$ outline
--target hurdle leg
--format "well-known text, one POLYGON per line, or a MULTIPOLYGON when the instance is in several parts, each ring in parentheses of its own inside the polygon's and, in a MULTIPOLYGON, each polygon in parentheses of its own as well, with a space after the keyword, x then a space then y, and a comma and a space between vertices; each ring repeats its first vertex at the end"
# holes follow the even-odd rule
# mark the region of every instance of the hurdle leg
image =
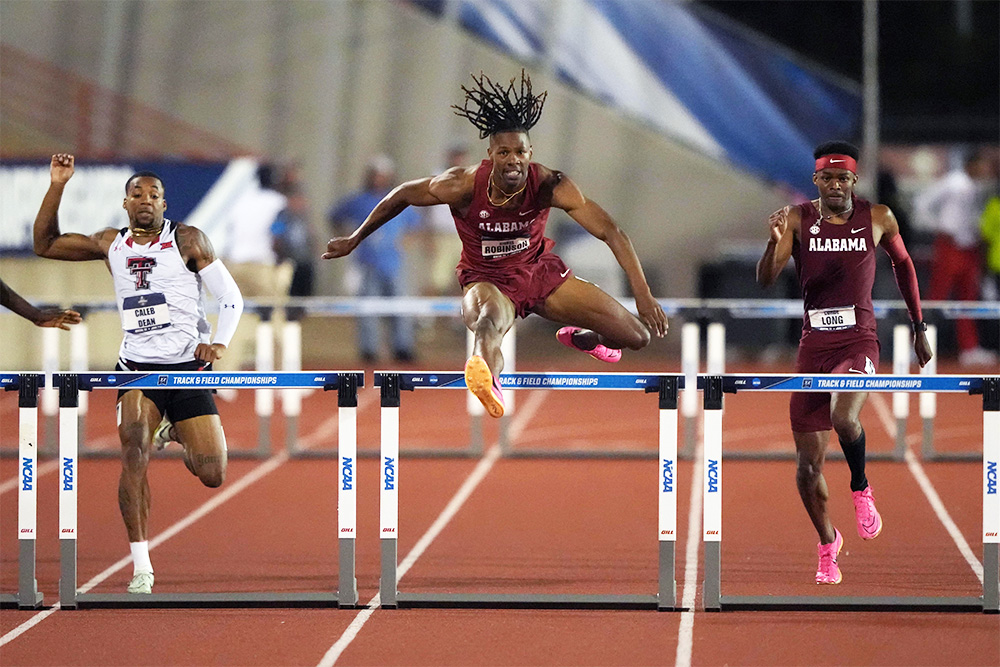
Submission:
MULTIPOLYGON (((933 425, 936 414, 936 392, 922 392, 919 396, 919 411, 922 422, 922 441, 921 452, 924 460, 932 460, 937 457, 933 442, 933 425)), ((921 375, 937 375, 937 329, 935 325, 928 325, 925 334, 933 356, 927 364, 921 370, 921 375)))
POLYGON ((54 454, 58 449, 57 438, 58 391, 52 384, 53 374, 58 373, 60 365, 60 330, 56 328, 43 328, 41 333, 42 339, 42 368, 46 378, 46 383, 40 392, 41 396, 41 411, 44 417, 45 427, 45 446, 39 445, 40 449, 47 455, 54 454))
POLYGON ((659 527, 659 579, 657 600, 658 610, 672 610, 677 607, 676 592, 675 558, 677 514, 676 481, 677 475, 677 439, 678 425, 677 402, 678 390, 676 377, 661 377, 659 391, 659 443, 660 477, 658 484, 659 503, 658 507, 659 527))
POLYGON ((18 606, 22 609, 32 609, 41 605, 43 597, 38 590, 35 573, 36 557, 36 546, 38 439, 38 393, 40 376, 36 374, 21 374, 19 380, 19 448, 20 474, 18 500, 19 551, 18 606))
MULTIPOLYGON (((298 430, 298 419, 301 413, 302 390, 297 388, 281 390, 282 410, 286 425, 286 448, 291 452, 297 448, 298 430)), ((286 321, 282 330, 282 370, 288 372, 296 372, 301 370, 301 324, 297 321, 286 321)))
POLYGON ((998 494, 998 467, 1000 463, 1000 378, 985 378, 983 392, 983 562, 984 569, 983 586, 983 611, 987 613, 1000 613, 1000 559, 997 554, 1000 550, 1000 494, 998 494))
MULTIPOLYGON (((894 392, 892 396, 892 408, 896 423, 894 460, 900 461, 904 459, 906 448, 906 436, 910 397, 908 392, 894 392)), ((908 375, 910 368, 910 326, 905 324, 899 324, 894 327, 893 334, 893 374, 898 375, 908 375)))
POLYGON ((705 581, 703 589, 704 604, 706 611, 721 611, 721 539, 722 517, 722 411, 723 405, 722 378, 718 376, 709 376, 704 378, 704 425, 703 518, 703 536, 705 555, 705 581))
POLYGON ((338 607, 356 607, 359 598, 357 586, 355 559, 356 526, 357 446, 357 376, 350 374, 341 374, 338 379, 338 459, 340 463, 338 493, 339 575, 338 592, 338 607))
POLYGON ((76 609, 77 579, 77 521, 78 503, 77 494, 79 475, 79 431, 77 427, 80 398, 77 374, 64 374, 59 377, 59 524, 60 564, 59 597, 61 609, 76 609))
POLYGON ((685 377, 685 384, 682 394, 682 400, 681 409, 683 414, 685 443, 679 457, 689 460, 694 457, 697 433, 698 399, 697 378, 700 362, 700 325, 696 322, 687 322, 682 326, 681 335, 681 371, 685 377))
MULTIPOLYGON (((86 320, 72 327, 70 335, 70 371, 74 373, 83 373, 89 371, 89 332, 86 320)), ((86 442, 86 417, 89 405, 89 393, 78 394, 78 441, 86 442)), ((79 305, 76 309, 85 313, 86 309, 79 305)), ((60 415, 60 430, 62 427, 62 420, 60 415)))
POLYGON ((381 388, 380 505, 380 531, 381 561, 380 596, 381 606, 394 609, 397 605, 398 519, 399 430, 400 382, 398 374, 391 374, 383 377, 381 388))
MULTIPOLYGON (((274 389, 256 389, 255 394, 255 410, 258 417, 258 454, 263 458, 268 456, 271 450, 270 424, 274 408, 274 389)), ((266 317, 263 313, 256 329, 256 372, 272 372, 274 368, 274 333, 268 309, 266 317)), ((289 442, 288 447, 294 447, 294 442, 289 442)))

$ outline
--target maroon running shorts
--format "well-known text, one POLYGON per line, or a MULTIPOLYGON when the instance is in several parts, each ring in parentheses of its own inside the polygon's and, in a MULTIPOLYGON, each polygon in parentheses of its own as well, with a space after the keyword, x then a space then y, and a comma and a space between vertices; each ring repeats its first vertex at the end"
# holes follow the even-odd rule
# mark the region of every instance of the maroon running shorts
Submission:
POLYGON ((481 271, 473 268, 459 268, 458 277, 460 284, 463 288, 472 283, 483 282, 492 284, 513 302, 517 316, 523 318, 532 313, 534 308, 541 304, 564 282, 572 275, 571 271, 557 255, 546 250, 538 259, 530 265, 498 268, 496 272, 481 271))
MULTIPOLYGON (((866 375, 875 375, 879 363, 880 345, 877 338, 862 338, 834 346, 822 346, 805 341, 800 342, 796 365, 796 373, 807 374, 814 373, 837 374, 849 374, 857 372, 866 375)), ((832 396, 828 393, 810 392, 792 393, 790 401, 790 415, 792 431, 805 433, 832 430, 832 425, 830 404, 832 396)))

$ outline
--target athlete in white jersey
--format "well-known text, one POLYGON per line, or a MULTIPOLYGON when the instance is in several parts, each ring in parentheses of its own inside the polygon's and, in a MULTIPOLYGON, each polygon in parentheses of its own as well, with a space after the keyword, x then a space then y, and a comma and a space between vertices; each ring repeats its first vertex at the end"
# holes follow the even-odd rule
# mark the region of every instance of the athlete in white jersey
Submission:
MULTIPOLYGON (((74 156, 58 153, 51 160, 51 181, 34 224, 34 252, 41 257, 71 261, 104 260, 112 273, 124 335, 117 370, 155 371, 210 370, 210 364, 221 357, 235 331, 244 305, 238 288, 201 230, 164 219, 166 205, 162 180, 151 172, 138 172, 127 181, 123 207, 128 214, 129 226, 121 230, 106 228, 90 236, 59 232, 58 210, 64 188, 74 172, 74 156), (215 296, 220 307, 216 334, 212 339, 202 303, 202 284, 215 296)), ((118 427, 122 448, 122 470, 119 482, 119 505, 130 543, 134 564, 133 577, 126 590, 131 593, 151 593, 154 572, 149 558, 147 529, 150 505, 150 491, 147 477, 150 449, 157 431, 166 432, 183 446, 185 465, 209 488, 223 484, 227 462, 225 437, 211 392, 206 390, 131 390, 118 392, 118 427)))

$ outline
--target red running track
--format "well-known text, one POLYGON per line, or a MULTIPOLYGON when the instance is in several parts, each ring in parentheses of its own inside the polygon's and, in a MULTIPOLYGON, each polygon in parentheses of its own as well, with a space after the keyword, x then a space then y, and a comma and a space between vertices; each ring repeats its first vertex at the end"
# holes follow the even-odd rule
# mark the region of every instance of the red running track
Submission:
MULTIPOLYGON (((701 612, 702 553, 694 544, 696 580, 686 576, 693 462, 679 464, 678 594, 694 598, 693 612, 525 610, 334 609, 2 611, 0 634, 24 631, 0 647, 2 665, 319 665, 335 645, 339 665, 726 665, 1000 665, 1000 616, 956 613, 754 612, 701 612)), ((656 585, 655 463, 651 460, 499 460, 403 458, 400 470, 400 562, 411 551, 474 470, 488 468, 482 480, 399 582, 405 592, 448 591, 587 593, 653 593, 656 585)), ((834 595, 978 595, 979 581, 906 463, 870 461, 868 470, 887 528, 874 542, 862 542, 854 531, 846 465, 834 460, 827 468, 833 518, 845 536, 842 585, 819 589, 812 583, 816 540, 796 494, 792 461, 734 461, 725 462, 723 594, 834 595)), ((279 453, 269 461, 233 460, 223 489, 202 489, 177 460, 157 459, 151 466, 153 540, 213 499, 229 498, 152 550, 158 591, 328 591, 336 587, 335 459, 287 460, 279 453)), ((515 447, 656 448, 656 400, 639 394, 580 392, 521 392, 512 428, 515 447)), ((84 459, 80 473, 79 583, 83 586, 128 555, 116 501, 117 460, 84 459)), ((420 391, 402 396, 402 446, 464 448, 469 436, 462 391, 420 391)), ((785 394, 727 397, 724 432, 726 448, 791 449, 785 394)), ((919 463, 972 554, 982 559, 980 463, 919 463)), ((365 458, 359 464, 357 574, 362 604, 377 594, 379 570, 377 464, 365 458)), ((57 599, 56 475, 40 476, 38 581, 49 605, 57 599)), ((975 448, 981 443, 981 408, 974 397, 946 396, 936 423, 939 450, 975 448)), ((308 397, 298 430, 313 447, 336 446, 334 395, 308 397)), ((16 492, 0 493, 0 583, 4 592, 16 591, 16 492)), ((242 394, 235 404, 221 406, 231 448, 256 446, 251 398, 242 394)), ((360 391, 359 448, 378 447, 377 391, 370 388, 360 391)), ((893 443, 873 396, 863 415, 871 450, 889 451, 893 443)), ((16 445, 16 398, 0 397, 0 437, 5 448, 16 445)), ((114 444, 109 409, 94 404, 87 441, 114 444)), ((128 562, 99 582, 94 591, 121 592, 132 570, 128 562)), ((0 459, 0 486, 16 476, 15 460, 0 459)), ((910 418, 911 445, 918 448, 919 420, 910 418)), ((271 434, 280 443, 284 426, 276 416, 271 434)), ((495 424, 487 425, 487 440, 496 439, 495 424)))

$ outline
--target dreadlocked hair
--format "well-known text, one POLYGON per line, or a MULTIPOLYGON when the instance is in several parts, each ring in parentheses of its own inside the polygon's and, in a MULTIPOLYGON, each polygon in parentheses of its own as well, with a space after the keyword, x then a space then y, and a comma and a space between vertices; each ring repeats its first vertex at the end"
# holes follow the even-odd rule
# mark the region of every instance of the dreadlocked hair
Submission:
POLYGON ((473 74, 474 88, 461 87, 465 94, 464 106, 453 105, 456 115, 467 118, 480 132, 480 140, 501 132, 516 131, 528 132, 538 121, 547 95, 547 90, 536 96, 532 94, 531 79, 522 68, 519 92, 515 90, 515 81, 513 77, 506 87, 495 83, 481 72, 478 78, 473 74), (470 108, 471 103, 476 108, 470 108))

